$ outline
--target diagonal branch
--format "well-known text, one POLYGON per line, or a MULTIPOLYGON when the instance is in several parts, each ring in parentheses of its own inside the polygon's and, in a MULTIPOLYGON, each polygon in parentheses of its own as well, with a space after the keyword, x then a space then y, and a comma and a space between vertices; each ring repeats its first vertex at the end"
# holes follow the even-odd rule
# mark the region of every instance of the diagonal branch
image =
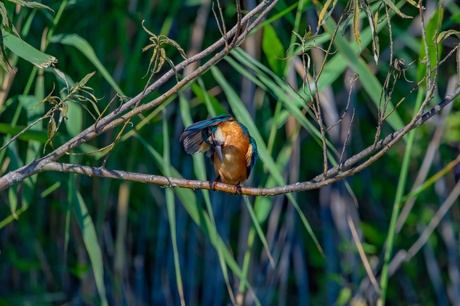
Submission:
POLYGON ((31 163, 0 177, 0 190, 7 188, 11 185, 22 181, 26 178, 41 171, 46 164, 57 161, 63 155, 78 146, 92 139, 101 134, 106 132, 127 121, 131 118, 145 111, 156 107, 175 94, 191 81, 197 78, 218 62, 238 46, 255 27, 261 23, 267 14, 275 5, 279 0, 270 1, 266 0, 245 15, 232 29, 228 31, 226 37, 223 37, 203 51, 183 61, 167 72, 160 78, 141 93, 128 101, 120 107, 97 122, 97 126, 93 125, 89 127, 73 138, 49 154, 36 160, 31 163), (203 65, 180 81, 161 96, 147 103, 141 105, 127 112, 131 108, 139 103, 142 99, 165 83, 179 71, 194 62, 202 59, 209 55, 214 53, 223 46, 225 47, 203 65), (225 40, 240 34, 234 41, 234 44, 226 46, 225 40), (240 29, 242 24, 248 25, 244 30, 240 29))
MULTIPOLYGON (((49 162, 42 166, 40 171, 53 171, 73 173, 84 175, 126 180, 130 181, 154 184, 165 186, 198 189, 216 190, 234 194, 237 193, 248 195, 259 195, 268 196, 304 191, 315 189, 331 184, 353 174, 358 172, 367 167, 381 157, 386 152, 408 132, 423 124, 431 118, 460 95, 460 86, 452 94, 448 96, 437 105, 421 116, 415 117, 413 121, 400 130, 396 131, 343 162, 327 171, 327 178, 323 179, 324 174, 320 174, 312 180, 279 187, 269 188, 260 188, 242 187, 236 190, 235 186, 221 183, 173 178, 155 175, 137 173, 125 171, 102 169, 102 168, 77 165, 53 162, 49 162), (363 163, 353 168, 352 167, 360 161, 373 154, 373 156, 363 163)), ((15 178, 11 177, 8 179, 12 180, 15 178)))

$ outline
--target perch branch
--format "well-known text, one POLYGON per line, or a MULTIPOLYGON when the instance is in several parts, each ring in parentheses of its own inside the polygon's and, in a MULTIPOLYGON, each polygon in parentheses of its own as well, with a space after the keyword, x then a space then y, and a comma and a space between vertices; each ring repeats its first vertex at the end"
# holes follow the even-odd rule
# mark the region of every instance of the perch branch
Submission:
POLYGON ((159 105, 175 94, 187 84, 201 75, 227 55, 232 50, 237 47, 254 28, 264 19, 266 15, 275 5, 279 0, 267 1, 261 3, 242 18, 232 29, 228 31, 226 37, 223 37, 203 51, 183 61, 167 72, 160 78, 141 93, 128 101, 120 107, 97 122, 97 126, 93 125, 89 127, 73 138, 50 153, 26 165, 8 173, 0 178, 0 190, 5 189, 14 184, 21 182, 26 178, 41 171, 46 164, 57 161, 63 155, 78 146, 112 129, 144 111, 151 109, 159 105), (138 106, 128 112, 128 110, 138 104, 142 99, 165 83, 179 71, 183 69, 190 64, 214 53, 220 48, 226 44, 226 40, 240 33, 234 44, 226 46, 203 65, 180 81, 161 96, 147 103, 138 106), (249 24, 244 30, 240 30, 241 24, 249 24), (252 17, 257 17, 252 22, 252 17))
MULTIPOLYGON (((360 171, 374 162, 386 152, 408 132, 423 124, 456 98, 460 95, 460 86, 450 95, 445 98, 437 105, 419 117, 415 117, 413 121, 401 129, 390 134, 383 139, 374 144, 327 171, 327 178, 323 179, 324 173, 317 176, 312 180, 273 188, 262 188, 242 187, 238 190, 232 185, 221 183, 217 183, 206 181, 191 180, 176 178, 169 178, 164 176, 145 174, 116 170, 111 170, 95 167, 53 162, 49 162, 41 167, 41 171, 55 171, 72 173, 91 176, 101 177, 153 184, 171 187, 216 190, 234 194, 240 194, 262 196, 270 196, 316 189, 333 183, 360 171), (374 153, 367 161, 355 167, 352 167, 360 161, 374 153)), ((14 177, 8 177, 9 181, 14 182, 14 177)))

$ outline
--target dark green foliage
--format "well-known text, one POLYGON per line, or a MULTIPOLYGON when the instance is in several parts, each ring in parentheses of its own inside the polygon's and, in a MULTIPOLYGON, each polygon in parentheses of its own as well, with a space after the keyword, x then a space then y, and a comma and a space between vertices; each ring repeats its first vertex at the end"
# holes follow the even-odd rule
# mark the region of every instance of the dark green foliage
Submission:
MULTIPOLYGON (((441 219, 438 210, 454 189, 460 172, 453 162, 459 154, 459 108, 454 102, 445 112, 415 130, 374 163, 351 177, 316 190, 272 197, 252 197, 126 181, 57 172, 43 172, 0 192, 0 304, 76 304, 221 305, 234 303, 270 305, 345 305, 364 301, 373 305, 379 296, 369 283, 365 264, 370 264, 379 285, 388 237, 394 239, 390 260, 401 250, 409 251, 434 219, 440 218, 419 249, 388 276, 387 304, 447 305, 460 303, 460 294, 454 273, 460 273, 458 245, 460 214, 456 203, 441 219), (410 199, 415 200, 400 230, 394 231, 390 225, 395 208, 400 217, 410 199), (429 160, 422 190, 411 194, 425 158, 429 160), (357 247, 349 221, 350 217, 360 239, 357 247), (358 253, 362 247, 367 262, 358 253)), ((323 25, 316 31, 323 6, 306 1, 280 1, 257 30, 246 37, 242 45, 168 101, 87 142, 61 158, 59 162, 187 179, 212 180, 215 176, 207 158, 186 155, 178 136, 192 123, 227 112, 242 122, 258 144, 259 158, 245 187, 272 187, 308 181, 323 174, 324 166, 332 167, 373 144, 385 97, 391 98, 384 115, 396 110, 382 122, 380 139, 409 123, 428 89, 426 80, 416 85, 427 74, 417 8, 409 0, 389 6, 391 32, 385 17, 384 1, 321 1, 325 7, 323 25), (328 155, 325 163, 320 124, 315 115, 320 109, 328 155), (368 17, 379 12, 375 33, 368 17), (396 68, 389 55, 405 62, 396 68), (341 15, 342 26, 334 32, 341 15), (327 53, 332 35, 335 41, 327 53)), ((49 153, 139 93, 190 54, 202 9, 206 12, 203 41, 194 47, 198 53, 222 37, 222 16, 227 32, 237 22, 237 7, 233 1, 221 1, 221 15, 216 1, 45 1, 52 11, 30 3, 16 12, 14 4, 6 2, 0 47, 4 51, 0 108, 0 147, 19 136, 0 152, 0 177, 49 153), (50 67, 32 62, 30 53, 43 56, 41 63, 59 62, 50 67), (25 43, 25 55, 18 52, 17 34, 25 43), (78 88, 78 95, 70 95, 71 88, 78 88)), ((458 6, 453 0, 442 9, 429 1, 426 19, 429 59, 432 68, 458 44, 458 6)), ((456 52, 441 65, 431 108, 447 93, 449 81, 458 86, 456 52)), ((185 77, 182 69, 164 85, 141 101, 141 105, 157 98, 185 77)), ((210 54, 192 69, 196 70, 216 54, 210 54)), ((253 9, 243 0, 243 14, 253 9)))

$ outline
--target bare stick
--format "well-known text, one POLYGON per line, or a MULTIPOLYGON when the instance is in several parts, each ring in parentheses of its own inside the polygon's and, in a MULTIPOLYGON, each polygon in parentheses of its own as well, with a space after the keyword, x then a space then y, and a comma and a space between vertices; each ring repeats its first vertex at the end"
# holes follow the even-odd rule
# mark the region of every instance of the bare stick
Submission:
MULTIPOLYGON (((124 123, 133 117, 145 111, 153 108, 159 105, 174 95, 187 84, 201 75, 223 58, 237 45, 264 19, 266 15, 275 5, 279 0, 264 1, 242 18, 240 23, 247 23, 252 17, 257 16, 255 20, 247 24, 248 25, 238 38, 235 45, 224 48, 198 69, 193 72, 177 83, 161 96, 150 102, 140 105, 129 112, 125 113, 134 106, 147 95, 165 83, 179 71, 183 69, 190 64, 216 52, 216 50, 226 44, 226 38, 223 37, 212 45, 196 55, 184 60, 166 73, 144 91, 128 101, 119 108, 99 120, 97 130, 94 125, 89 127, 76 136, 47 155, 38 159, 31 163, 0 177, 0 190, 4 189, 12 184, 20 182, 26 178, 40 171, 47 163, 56 161, 63 155, 74 148, 119 125, 124 123)), ((239 30, 237 25, 227 32, 227 38, 233 37, 239 30)))
MULTIPOLYGON (((365 149, 336 166, 328 170, 327 175, 328 179, 322 179, 324 174, 321 174, 311 180, 283 186, 271 188, 259 188, 241 187, 238 193, 248 195, 258 195, 269 196, 316 189, 333 183, 360 171, 367 167, 382 156, 407 133, 412 130, 423 124, 456 98, 460 95, 460 86, 452 94, 448 96, 437 105, 416 120, 410 123, 403 128, 390 134, 383 139, 365 149), (355 167, 353 166, 371 154, 375 154, 365 162, 355 167), (343 169, 349 169, 344 172, 343 169)), ((218 182, 214 186, 213 182, 205 181, 190 180, 175 178, 169 178, 162 176, 137 173, 115 170, 102 169, 97 167, 93 167, 60 163, 50 161, 40 167, 40 171, 56 171, 102 177, 162 185, 172 187, 215 190, 236 194, 234 186, 218 182)), ((0 179, 0 190, 8 187, 16 182, 28 173, 22 173, 17 170, 9 173, 0 179)))

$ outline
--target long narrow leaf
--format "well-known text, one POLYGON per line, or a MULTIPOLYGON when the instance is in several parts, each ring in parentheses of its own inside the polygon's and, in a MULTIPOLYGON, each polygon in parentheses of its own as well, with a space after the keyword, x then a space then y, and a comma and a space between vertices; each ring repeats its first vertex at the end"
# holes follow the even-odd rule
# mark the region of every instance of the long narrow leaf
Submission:
POLYGON ((119 95, 124 96, 123 92, 107 70, 97 57, 92 47, 85 39, 80 36, 76 34, 68 34, 66 35, 62 34, 51 37, 50 41, 55 43, 59 43, 72 46, 76 48, 86 56, 90 62, 92 62, 97 69, 106 80, 119 95))
MULTIPOLYGON (((251 288, 250 284, 243 274, 239 266, 228 247, 222 239, 217 231, 215 224, 212 222, 210 217, 200 208, 198 206, 195 195, 190 189, 174 188, 174 191, 192 219, 198 225, 205 235, 209 237, 211 243, 216 250, 220 251, 228 266, 232 271, 240 280, 243 285, 251 288)), ((160 166, 162 165, 163 159, 159 153, 144 139, 139 135, 136 136, 153 157, 155 162, 160 166)), ((170 169, 172 177, 181 177, 180 173, 172 167, 170 169)))
MULTIPOLYGON (((223 89, 226 95, 233 112, 238 120, 244 124, 248 129, 250 133, 255 140, 257 144, 259 156, 262 162, 266 165, 269 172, 278 185, 285 185, 285 182, 277 166, 268 152, 267 148, 255 124, 236 92, 233 90, 219 70, 213 67, 211 71, 216 80, 223 89)), ((302 219, 304 225, 319 251, 322 252, 322 249, 310 225, 306 219, 302 219)), ((298 207, 297 201, 295 199, 292 194, 286 194, 287 197, 294 206, 298 207)))
MULTIPOLYGON (((166 203, 167 207, 168 219, 170 227, 170 232, 173 251, 174 263, 176 279, 176 283, 180 298, 181 305, 185 305, 182 279, 177 244, 176 222, 175 211, 174 194, 172 188, 168 188, 165 190, 166 194, 166 203)), ((165 175, 169 177, 171 176, 170 166, 170 155, 169 146, 170 148, 169 140, 168 121, 166 118, 166 112, 167 111, 163 110, 163 148, 164 146, 163 155, 163 171, 165 175)))
POLYGON ((69 179, 69 192, 73 192, 72 201, 75 215, 82 234, 83 240, 90 259, 96 285, 102 305, 109 305, 106 296, 106 291, 104 281, 104 269, 101 249, 97 237, 95 227, 84 200, 79 191, 74 188, 74 175, 70 175, 71 179, 69 179))

